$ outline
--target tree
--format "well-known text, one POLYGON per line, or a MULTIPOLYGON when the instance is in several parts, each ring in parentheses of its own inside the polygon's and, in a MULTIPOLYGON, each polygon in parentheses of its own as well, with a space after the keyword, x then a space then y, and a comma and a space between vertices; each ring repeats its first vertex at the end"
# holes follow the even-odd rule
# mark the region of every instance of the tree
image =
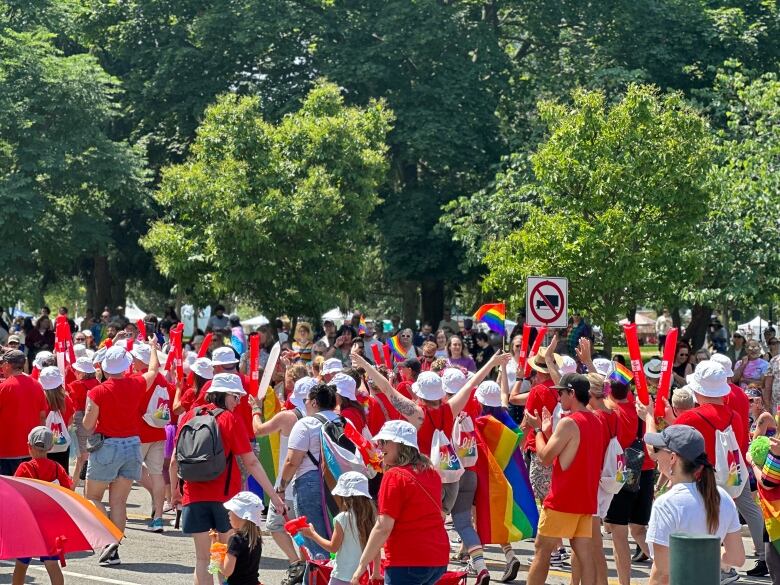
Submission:
POLYGON ((377 193, 387 169, 385 138, 393 117, 382 103, 373 101, 365 108, 346 107, 336 85, 321 83, 308 94, 300 109, 275 124, 264 121, 258 97, 221 96, 207 111, 187 162, 164 169, 161 186, 155 197, 164 210, 163 218, 153 224, 143 242, 164 275, 181 285, 184 293, 199 301, 230 292, 269 314, 313 315, 337 300, 341 294, 360 290, 362 273, 360 260, 368 228, 368 218, 379 201, 377 193))
POLYGON ((571 108, 554 102, 541 102, 539 112, 551 134, 530 158, 534 180, 521 187, 521 191, 538 193, 538 205, 520 205, 519 212, 528 214, 528 221, 504 237, 486 242, 485 259, 489 272, 483 285, 518 303, 523 297, 523 282, 528 275, 553 275, 569 277, 571 308, 583 311, 604 327, 608 347, 617 330, 617 319, 638 303, 658 297, 670 283, 681 283, 698 269, 696 250, 686 243, 692 229, 706 216, 707 192, 703 184, 711 164, 712 139, 706 122, 676 94, 661 94, 651 87, 631 85, 623 100, 609 108, 601 92, 575 91, 571 108))

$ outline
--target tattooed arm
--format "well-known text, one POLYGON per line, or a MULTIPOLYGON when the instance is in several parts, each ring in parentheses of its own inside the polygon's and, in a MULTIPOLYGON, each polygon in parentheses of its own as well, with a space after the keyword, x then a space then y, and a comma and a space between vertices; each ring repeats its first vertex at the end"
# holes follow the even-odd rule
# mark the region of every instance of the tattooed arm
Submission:
POLYGON ((366 372, 367 376, 373 381, 377 389, 387 396, 393 406, 413 425, 419 429, 423 421, 423 411, 419 406, 398 392, 390 383, 387 379, 383 376, 360 355, 354 354, 352 356, 353 367, 363 368, 366 372))

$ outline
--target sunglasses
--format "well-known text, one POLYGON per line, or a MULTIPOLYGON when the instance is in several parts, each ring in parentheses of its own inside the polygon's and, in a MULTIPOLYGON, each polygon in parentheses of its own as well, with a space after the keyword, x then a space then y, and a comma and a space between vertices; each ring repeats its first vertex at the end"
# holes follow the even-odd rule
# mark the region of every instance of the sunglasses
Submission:
POLYGON ((678 356, 681 357, 687 357, 690 355, 687 353, 679 353, 678 356))

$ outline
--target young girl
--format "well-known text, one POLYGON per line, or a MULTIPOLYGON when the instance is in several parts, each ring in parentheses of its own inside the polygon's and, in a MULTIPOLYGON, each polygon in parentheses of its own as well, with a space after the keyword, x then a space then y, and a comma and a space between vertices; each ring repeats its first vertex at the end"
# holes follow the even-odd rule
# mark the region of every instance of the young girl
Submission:
MULTIPOLYGON (((358 566, 362 552, 365 547, 370 533, 376 521, 376 510, 369 494, 368 480, 362 473, 352 471, 341 474, 332 493, 342 498, 341 511, 335 518, 332 538, 328 540, 317 534, 312 524, 301 530, 302 535, 314 541, 327 551, 336 554, 329 585, 349 585, 353 575, 358 566)), ((380 560, 378 555, 374 562, 374 573, 379 574, 380 560)), ((371 579, 376 579, 372 574, 371 579)))
POLYGON ((260 524, 263 507, 262 500, 253 493, 245 491, 239 493, 223 505, 229 512, 229 522, 235 532, 229 539, 226 553, 220 571, 225 578, 225 583, 229 585, 257 585, 259 581, 259 565, 261 557, 262 545, 260 524))

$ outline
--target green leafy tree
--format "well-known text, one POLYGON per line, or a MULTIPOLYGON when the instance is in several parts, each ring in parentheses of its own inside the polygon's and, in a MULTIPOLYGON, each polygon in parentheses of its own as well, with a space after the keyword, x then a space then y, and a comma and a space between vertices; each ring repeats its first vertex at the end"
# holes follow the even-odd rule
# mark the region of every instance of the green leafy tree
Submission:
POLYGON ((277 125, 264 120, 258 98, 224 95, 208 109, 187 162, 167 168, 156 197, 165 214, 153 224, 142 244, 153 253, 161 273, 181 285, 184 293, 199 301, 231 292, 269 314, 315 315, 345 294, 361 290, 361 257, 365 246, 369 217, 379 201, 377 192, 387 170, 385 139, 393 117, 381 102, 372 102, 365 108, 346 107, 336 85, 323 83, 311 90, 299 110, 284 117, 277 125))

